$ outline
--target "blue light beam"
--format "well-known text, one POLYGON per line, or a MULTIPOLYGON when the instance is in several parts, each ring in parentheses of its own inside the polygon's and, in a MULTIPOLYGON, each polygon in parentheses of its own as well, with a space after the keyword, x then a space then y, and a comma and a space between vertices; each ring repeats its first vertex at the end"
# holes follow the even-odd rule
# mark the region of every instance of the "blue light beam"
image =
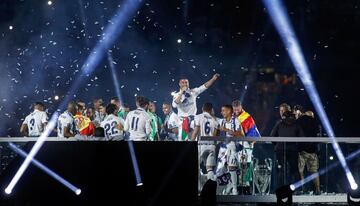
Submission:
POLYGON ((273 23, 279 34, 285 46, 289 56, 304 86, 327 133, 331 140, 332 145, 335 152, 345 172, 347 178, 352 189, 357 189, 358 185, 357 185, 353 176, 349 168, 348 167, 343 154, 340 147, 336 140, 334 132, 331 126, 326 113, 323 108, 323 105, 311 76, 309 69, 302 52, 295 33, 290 22, 284 6, 280 0, 263 0, 265 6, 273 23))
POLYGON ((133 144, 133 141, 131 140, 126 141, 128 142, 129 150, 130 150, 130 154, 132 162, 135 175, 137 186, 142 186, 143 184, 139 170, 136 156, 133 144))
MULTIPOLYGON (((293 184, 292 184, 296 189, 307 183, 324 174, 333 169, 339 165, 339 162, 334 162, 336 163, 333 163, 326 168, 321 169, 319 172, 315 173, 312 174, 304 178, 304 180, 301 180, 293 184)), ((349 161, 353 159, 359 155, 360 153, 360 149, 352 153, 346 157, 346 160, 349 161)))
MULTIPOLYGON (((73 82, 72 86, 63 100, 60 104, 58 111, 60 111, 64 109, 66 105, 75 95, 85 78, 90 76, 101 61, 101 60, 108 50, 113 44, 118 37, 123 31, 126 26, 126 24, 141 4, 142 0, 126 0, 118 9, 113 17, 108 21, 109 23, 105 28, 104 32, 101 39, 97 43, 86 60, 81 69, 81 72, 73 82)), ((37 141, 13 178, 8 186, 5 190, 6 193, 10 194, 12 190, 15 186, 27 168, 31 161, 40 149, 46 139, 55 126, 56 121, 58 116, 57 112, 52 116, 50 121, 42 135, 38 139, 37 141)))
POLYGON ((126 25, 129 20, 137 10, 141 4, 143 0, 127 0, 120 6, 113 17, 109 21, 108 19, 109 24, 105 27, 104 32, 86 60, 81 69, 81 73, 78 77, 74 82, 68 93, 67 98, 64 98, 68 101, 64 101, 60 108, 64 108, 66 104, 74 95, 81 84, 85 78, 90 76, 99 64, 103 58, 115 41, 125 29, 127 25, 126 25))
POLYGON ((56 112, 55 112, 44 131, 38 139, 36 143, 34 145, 30 152, 26 157, 24 161, 14 176, 5 190, 5 193, 10 194, 11 194, 12 191, 16 184, 19 180, 33 159, 36 154, 39 150, 50 133, 55 126, 58 117, 58 113, 56 112))
MULTIPOLYGON (((71 190, 77 195, 80 195, 81 193, 81 189, 78 188, 66 180, 56 173, 51 170, 40 162, 34 158, 33 157, 32 162, 33 164, 53 178, 58 181, 65 186, 71 190)), ((10 148, 15 152, 21 156, 25 158, 29 155, 24 151, 19 148, 14 144, 13 143, 9 143, 10 148)))
MULTIPOLYGON (((115 90, 117 96, 120 100, 121 103, 123 103, 119 82, 117 73, 116 68, 111 51, 112 50, 108 50, 107 53, 107 57, 108 63, 110 68, 115 90)), ((143 185, 138 167, 137 159, 136 158, 135 153, 132 142, 130 143, 128 143, 130 153, 133 165, 135 177, 136 177, 137 186, 141 186, 143 185)), ((82 4, 82 0, 79 0, 81 17, 83 22, 86 22, 86 19, 84 10, 82 4)), ((102 21, 100 21, 102 26, 104 26, 103 25, 102 21)), ((86 28, 84 25, 84 29, 86 28)))
POLYGON ((109 52, 108 51, 108 56, 107 54, 109 64, 111 71, 113 81, 115 89, 117 95, 120 100, 121 103, 123 103, 123 101, 120 89, 119 81, 117 75, 116 69, 115 67, 113 58, 111 53, 109 52))

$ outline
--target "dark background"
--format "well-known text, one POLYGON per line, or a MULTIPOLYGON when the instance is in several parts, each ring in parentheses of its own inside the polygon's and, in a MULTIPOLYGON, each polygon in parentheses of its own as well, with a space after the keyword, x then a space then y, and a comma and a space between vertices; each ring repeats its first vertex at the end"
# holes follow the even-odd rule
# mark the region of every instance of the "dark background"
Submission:
MULTIPOLYGON (((149 142, 133 142, 134 148, 143 186, 137 187, 129 149, 127 142, 46 142, 37 156, 37 160, 77 187, 82 190, 79 196, 38 168, 31 164, 17 184, 10 196, 3 192, 13 176, 20 166, 24 159, 18 155, 10 164, 7 169, 0 175, 2 182, 0 183, 1 193, 0 201, 3 206, 26 205, 123 205, 146 205, 150 206, 161 205, 196 205, 198 197, 197 188, 197 144, 193 142, 178 143, 174 142, 163 142, 159 143, 149 142)), ((30 142, 21 147, 28 153, 34 144, 30 142)))
MULTIPOLYGON (((134 107, 134 94, 144 95, 157 102, 158 106, 165 101, 171 101, 171 92, 178 89, 177 83, 180 76, 188 76, 191 86, 198 86, 210 78, 216 72, 222 74, 221 79, 210 89, 199 97, 198 108, 206 101, 212 102, 217 108, 235 99, 242 99, 245 109, 253 115, 263 136, 267 135, 278 117, 278 110, 276 106, 283 102, 291 104, 299 103, 310 109, 312 108, 307 95, 299 79, 294 77, 296 73, 261 1, 217 0, 200 0, 166 1, 154 0, 144 2, 111 49, 119 80, 123 101, 134 107), (182 42, 176 43, 179 38, 182 42)), ((82 65, 102 33, 104 27, 123 1, 89 1, 81 0, 71 1, 55 0, 50 7, 45 0, 1 0, 0 5, 0 78, 1 85, 0 96, 0 136, 17 136, 20 123, 30 111, 31 102, 44 100, 51 114, 61 102, 53 99, 56 94, 62 99, 78 74, 82 65)), ((359 1, 353 0, 346 1, 336 0, 330 1, 288 0, 285 4, 329 118, 337 136, 359 136, 357 98, 358 100, 359 34, 360 20, 359 1)), ((90 103, 93 97, 102 97, 106 101, 115 94, 109 63, 105 57, 87 81, 81 85, 75 99, 83 99, 90 103)), ((218 108, 216 116, 220 116, 218 108)))

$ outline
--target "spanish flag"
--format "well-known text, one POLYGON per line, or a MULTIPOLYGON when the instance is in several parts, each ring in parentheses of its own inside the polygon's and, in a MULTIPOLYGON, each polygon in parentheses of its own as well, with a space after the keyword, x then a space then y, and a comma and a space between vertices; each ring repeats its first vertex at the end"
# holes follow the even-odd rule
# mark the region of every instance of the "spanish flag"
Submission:
POLYGON ((257 128, 254 120, 250 115, 250 114, 244 111, 239 115, 238 119, 241 124, 242 127, 245 135, 245 137, 252 137, 254 138, 261 137, 261 136, 257 128))
POLYGON ((80 113, 77 113, 74 117, 76 125, 77 130, 78 130, 81 135, 91 136, 94 135, 94 125, 89 118, 85 116, 80 113))

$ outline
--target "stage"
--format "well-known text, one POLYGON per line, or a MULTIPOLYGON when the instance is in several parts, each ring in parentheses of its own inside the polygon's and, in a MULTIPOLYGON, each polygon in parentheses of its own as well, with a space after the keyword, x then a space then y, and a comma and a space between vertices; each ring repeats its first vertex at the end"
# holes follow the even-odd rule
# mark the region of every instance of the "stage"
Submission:
MULTIPOLYGON (((239 195, 235 196, 229 195, 218 195, 217 197, 217 201, 219 205, 240 205, 246 203, 258 204, 263 203, 275 204, 277 200, 276 199, 276 195, 272 194, 270 195, 239 195)), ((345 194, 330 194, 326 195, 321 195, 317 196, 313 195, 293 195, 293 203, 304 204, 322 203, 322 205, 347 205, 347 195, 345 194)))
MULTIPOLYGON (((87 205, 91 202, 116 201, 125 202, 132 201, 131 195, 136 194, 138 199, 129 205, 148 205, 144 202, 151 200, 151 205, 164 205, 168 204, 177 205, 187 204, 191 205, 198 204, 199 195, 198 191, 198 161, 197 157, 198 149, 197 142, 133 142, 144 186, 140 188, 136 186, 134 171, 132 166, 127 142, 86 141, 77 139, 49 138, 36 158, 41 162, 60 174, 66 179, 79 186, 82 190, 81 195, 77 196, 56 181, 51 180, 47 174, 31 165, 11 195, 3 195, 0 201, 6 205, 14 205, 19 202, 31 205, 53 203, 54 199, 60 204, 66 204, 87 205), (116 188, 122 195, 115 191, 107 192, 100 188, 116 188), (180 199, 177 203, 171 203, 174 199, 180 199)), ((12 152, 8 146, 8 142, 13 142, 28 152, 37 138, 4 138, 0 140, 1 147, 1 158, 3 166, 1 188, 3 189, 24 159, 12 152)), ((249 205, 276 204, 276 198, 275 194, 265 195, 217 195, 217 205, 249 205)), ((338 205, 347 203, 347 197, 345 193, 324 193, 320 195, 293 195, 293 204, 313 204, 338 205)), ((339 138, 339 141, 350 143, 358 143, 360 139, 339 138)), ((275 139, 262 138, 257 144, 275 139)), ((325 137, 317 141, 328 141, 325 137)))

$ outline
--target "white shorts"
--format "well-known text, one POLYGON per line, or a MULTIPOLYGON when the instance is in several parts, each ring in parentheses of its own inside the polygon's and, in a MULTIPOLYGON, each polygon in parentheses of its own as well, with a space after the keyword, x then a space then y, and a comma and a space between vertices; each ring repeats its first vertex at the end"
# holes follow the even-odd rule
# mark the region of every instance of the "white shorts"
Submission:
POLYGON ((215 153, 216 146, 213 144, 205 144, 203 145, 199 145, 199 165, 200 163, 200 162, 204 162, 207 168, 208 167, 214 167, 216 166, 215 153))

